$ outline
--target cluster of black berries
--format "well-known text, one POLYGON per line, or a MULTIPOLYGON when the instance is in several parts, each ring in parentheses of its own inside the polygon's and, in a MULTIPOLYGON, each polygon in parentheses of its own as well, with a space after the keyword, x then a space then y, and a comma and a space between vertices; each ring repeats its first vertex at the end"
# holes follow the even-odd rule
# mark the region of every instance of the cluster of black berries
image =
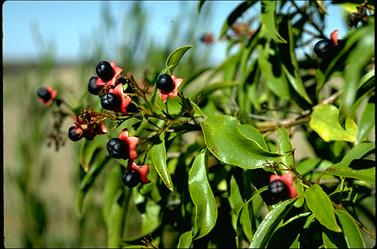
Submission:
POLYGON ((96 72, 97 76, 93 76, 89 79, 88 84, 88 90, 91 94, 95 95, 99 95, 102 108, 107 110, 111 110, 116 112, 120 112, 127 115, 127 108, 131 103, 131 98, 127 95, 123 93, 123 89, 122 85, 128 82, 122 75, 123 70, 115 65, 116 64, 112 62, 102 61, 97 64, 96 68, 96 72))

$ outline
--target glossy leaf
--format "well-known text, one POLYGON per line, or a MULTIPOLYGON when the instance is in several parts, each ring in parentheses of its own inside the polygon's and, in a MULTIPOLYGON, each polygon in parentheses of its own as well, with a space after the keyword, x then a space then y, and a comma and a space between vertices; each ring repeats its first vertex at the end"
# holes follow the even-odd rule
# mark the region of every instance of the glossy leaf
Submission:
POLYGON ((275 20, 276 22, 275 17, 276 1, 272 1, 262 0, 261 5, 261 13, 262 31, 265 37, 272 38, 275 42, 286 43, 288 42, 282 37, 280 35, 277 30, 275 20))
POLYGON ((282 219, 283 219, 288 212, 291 207, 294 200, 287 200, 285 201, 280 203, 275 206, 265 217, 262 222, 258 227, 256 231, 249 247, 250 248, 261 248, 266 247, 270 238, 282 219))
POLYGON ((183 46, 176 49, 170 54, 166 61, 166 66, 161 72, 161 74, 166 73, 173 74, 175 68, 185 53, 191 48, 192 48, 192 45, 185 45, 187 46, 183 46))
POLYGON ((190 248, 190 246, 192 242, 192 231, 188 231, 182 234, 181 235, 179 239, 179 242, 177 248, 190 248))
POLYGON ((346 211, 344 210, 336 209, 335 212, 339 220, 348 248, 365 248, 365 244, 360 230, 356 222, 352 216, 346 211))
POLYGON ((264 149, 268 151, 268 147, 265 140, 263 136, 256 128, 251 125, 247 124, 241 124, 243 125, 239 125, 238 128, 242 135, 248 138, 253 140, 264 149))
POLYGON ((322 189, 318 184, 313 184, 310 188, 306 190, 304 194, 305 196, 305 200, 309 208, 313 213, 316 219, 324 226, 330 230, 337 232, 341 232, 341 228, 337 224, 333 207, 330 199, 326 193, 322 189))
POLYGON ((214 115, 208 117, 201 125, 204 135, 205 142, 208 148, 214 156, 224 163, 240 167, 246 169, 252 169, 264 167, 267 161, 271 161, 278 160, 281 155, 277 153, 270 152, 262 148, 256 141, 245 136, 240 132, 238 120, 230 116, 224 115, 214 115))
POLYGON ((344 177, 354 178, 366 181, 375 184, 375 167, 363 169, 354 169, 349 167, 353 160, 360 159, 375 149, 375 143, 361 143, 349 150, 345 156, 342 161, 326 169, 323 173, 326 173, 344 177))
POLYGON ((150 153, 151 161, 157 172, 166 186, 169 190, 173 191, 173 185, 168 167, 167 166, 166 150, 165 145, 165 133, 161 133, 161 135, 153 141, 153 145, 151 149, 150 148, 150 153))
POLYGON ((348 117, 346 118, 345 129, 339 124, 339 110, 335 106, 328 104, 320 104, 315 107, 312 113, 311 118, 309 124, 312 129, 319 134, 322 139, 327 142, 332 141, 344 141, 355 142, 356 138, 357 131, 357 127, 354 121, 348 117))
POLYGON ((375 125, 375 104, 373 103, 368 103, 365 107, 365 108, 359 122, 358 123, 358 131, 356 139, 356 143, 360 143, 369 133, 375 125))
POLYGON ((188 185, 191 198, 194 204, 194 209, 193 213, 194 217, 193 232, 193 238, 198 239, 208 234, 212 230, 215 225, 217 218, 218 212, 215 198, 213 194, 208 181, 207 172, 207 151, 205 150, 196 156, 191 167, 189 174, 188 185))

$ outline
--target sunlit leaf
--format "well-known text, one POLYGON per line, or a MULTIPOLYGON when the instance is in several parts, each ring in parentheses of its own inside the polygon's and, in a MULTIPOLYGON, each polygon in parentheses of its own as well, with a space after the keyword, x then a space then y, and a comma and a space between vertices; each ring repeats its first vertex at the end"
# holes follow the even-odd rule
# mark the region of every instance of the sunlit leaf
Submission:
POLYGON ((185 45, 187 46, 183 46, 176 49, 170 54, 166 61, 166 67, 160 72, 161 74, 166 73, 173 74, 174 71, 179 62, 185 53, 191 48, 192 48, 192 45, 185 45))
POLYGON ((281 155, 277 153, 270 152, 262 148, 257 142, 258 139, 254 140, 245 136, 240 132, 238 120, 230 116, 224 115, 214 115, 208 117, 201 125, 204 135, 205 142, 208 148, 214 156, 224 163, 240 167, 246 169, 251 169, 264 167, 267 161, 271 161, 278 160, 281 155))
POLYGON ((196 156, 190 169, 189 174, 188 185, 191 198, 194 204, 194 209, 193 216, 194 214, 193 237, 194 239, 198 239, 208 234, 213 228, 216 222, 218 212, 215 198, 208 181, 207 172, 207 151, 205 150, 196 156))
POLYGON ((304 194, 306 203, 311 211, 312 211, 316 219, 324 226, 330 230, 337 232, 341 232, 341 228, 337 224, 333 207, 330 199, 326 193, 322 189, 318 184, 313 184, 310 188, 306 190, 304 194))
POLYGON ((188 231, 182 234, 181 235, 179 239, 179 242, 177 248, 190 248, 190 246, 192 242, 192 231, 188 231))
POLYGON ((344 141, 355 142, 356 138, 357 131, 357 127, 354 121, 347 117, 346 119, 345 130, 339 123, 339 110, 335 106, 328 104, 320 104, 315 107, 312 113, 311 118, 309 124, 312 129, 317 132, 324 141, 344 141))

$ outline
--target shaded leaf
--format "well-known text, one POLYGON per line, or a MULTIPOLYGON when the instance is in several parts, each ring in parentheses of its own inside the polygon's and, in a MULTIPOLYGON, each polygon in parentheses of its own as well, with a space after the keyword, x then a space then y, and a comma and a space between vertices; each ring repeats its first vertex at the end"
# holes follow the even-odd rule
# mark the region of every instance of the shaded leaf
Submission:
POLYGON ((261 73, 265 80, 267 85, 272 92, 276 95, 283 99, 289 99, 290 94, 289 93, 289 89, 287 80, 283 72, 281 62, 275 51, 270 48, 270 42, 266 42, 268 43, 264 46, 259 44, 257 47, 259 54, 258 59, 258 63, 261 73))
POLYGON ((356 143, 360 143, 369 133, 375 125, 375 104, 373 103, 368 103, 365 107, 365 108, 359 122, 358 123, 358 131, 356 139, 356 143))
POLYGON ((153 141, 153 145, 151 149, 150 148, 150 153, 151 161, 157 172, 166 186, 169 190, 173 191, 173 185, 168 167, 167 168, 167 163, 165 143, 165 134, 163 131, 160 136, 153 141))
POLYGON ((342 161, 326 169, 323 173, 331 174, 344 177, 354 178, 366 181, 375 184, 375 167, 363 169, 354 169, 350 167, 353 160, 360 159, 371 152, 375 149, 375 143, 361 143, 349 150, 345 156, 342 161))
MULTIPOLYGON (((121 240, 123 232, 124 225, 125 219, 125 207, 126 201, 125 194, 122 189, 119 189, 116 194, 109 211, 108 221, 107 228, 107 247, 110 248, 119 248, 122 240, 121 240)), ((128 204, 128 199, 127 202, 128 204)))
POLYGON ((218 211, 217 208, 216 201, 209 184, 207 174, 207 151, 205 150, 196 156, 190 169, 189 174, 188 185, 191 198, 194 204, 194 208, 193 215, 194 215, 193 236, 196 240, 208 234, 212 230, 215 225, 217 218, 218 211))
POLYGON ((107 226, 111 225, 110 222, 110 213, 113 203, 114 200, 118 192, 123 189, 122 183, 121 178, 122 180, 122 174, 121 167, 117 165, 115 165, 110 171, 106 178, 104 187, 103 196, 103 207, 102 212, 105 222, 107 226))
POLYGON ((359 41, 355 48, 351 50, 349 57, 347 58, 344 73, 345 84, 344 85, 344 91, 342 97, 344 105, 344 109, 346 113, 350 114, 349 112, 355 100, 358 85, 361 74, 365 69, 365 67, 370 61, 374 54, 374 29, 370 29, 370 33, 368 33, 363 37, 359 41))
POLYGON ((345 125, 346 131, 339 123, 339 110, 335 106, 328 104, 320 104, 315 107, 312 113, 311 118, 309 124, 312 129, 319 134, 322 139, 327 142, 332 141, 344 141, 355 142, 356 138, 357 131, 357 127, 354 121, 347 117, 345 125))
POLYGON ((80 214, 82 210, 83 201, 88 191, 99 174, 106 164, 110 159, 110 157, 102 153, 102 154, 98 156, 94 162, 92 162, 92 165, 81 181, 79 187, 79 189, 77 199, 77 209, 80 214))
POLYGON ((246 169, 252 169, 264 167, 265 163, 268 161, 275 161, 280 159, 281 154, 270 152, 262 148, 262 146, 257 143, 257 141, 244 136, 240 131, 239 127, 240 127, 238 120, 230 116, 224 115, 214 115, 208 117, 205 121, 200 124, 204 135, 205 142, 208 148, 214 156, 224 163, 240 167, 246 169))
POLYGON ((344 210, 336 209, 335 212, 340 222, 342 229, 348 248, 365 248, 365 244, 360 230, 356 222, 352 216, 346 211, 344 210))
POLYGON ((330 230, 337 232, 341 232, 341 228, 337 224, 333 207, 330 199, 326 193, 322 189, 318 184, 313 184, 310 188, 306 190, 304 194, 305 196, 305 200, 309 208, 313 213, 316 219, 324 226, 330 230))
POLYGON ((262 222, 258 227, 256 231, 249 247, 250 248, 261 248, 266 247, 270 238, 282 219, 283 219, 290 209, 294 200, 287 200, 285 201, 280 203, 275 206, 265 217, 262 222))

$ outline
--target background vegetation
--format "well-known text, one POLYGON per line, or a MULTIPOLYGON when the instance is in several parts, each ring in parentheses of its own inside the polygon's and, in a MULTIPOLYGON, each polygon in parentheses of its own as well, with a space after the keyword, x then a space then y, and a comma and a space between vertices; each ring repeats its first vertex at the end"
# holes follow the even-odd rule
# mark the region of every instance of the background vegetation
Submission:
MULTIPOLYGON (((211 45, 202 42, 196 28, 213 19, 211 8, 204 8, 206 1, 199 1, 196 6, 182 4, 185 15, 180 16, 171 27, 172 36, 168 43, 158 47, 147 32, 147 17, 142 10, 144 3, 135 2, 125 15, 123 40, 109 49, 103 45, 111 34, 117 17, 112 16, 105 4, 101 14, 104 26, 99 27, 101 38, 94 34, 82 41, 92 46, 77 65, 63 67, 55 63, 53 44, 41 41, 41 59, 38 65, 18 66, 4 65, 4 145, 5 246, 40 247, 128 247, 135 245, 166 247, 271 247, 284 245, 294 247, 371 247, 375 245, 375 233, 374 76, 374 17, 361 21, 341 38, 342 46, 331 59, 319 59, 306 44, 314 39, 329 39, 329 34, 323 34, 327 4, 340 4, 345 10, 345 21, 363 2, 346 1, 332 2, 311 1, 298 4, 294 1, 246 1, 230 12, 216 41, 227 43, 227 57, 221 64, 213 65, 210 61, 211 45), (194 45, 179 62, 174 73, 186 81, 180 90, 200 109, 200 115, 207 117, 199 131, 189 132, 166 142, 167 164, 164 168, 171 176, 161 179, 151 167, 151 184, 132 189, 121 186, 119 161, 111 160, 100 166, 87 141, 73 143, 65 138, 65 132, 73 120, 64 120, 36 101, 36 90, 43 85, 52 85, 74 107, 85 105, 98 107, 98 99, 87 93, 87 81, 95 72, 95 65, 104 58, 109 58, 139 79, 144 79, 152 85, 169 55, 176 48, 186 44, 194 45), (281 163, 293 168, 308 182, 298 185, 299 197, 272 206, 262 192, 268 184, 268 174, 285 170, 281 163), (223 142, 238 138, 233 129, 243 129, 242 139, 251 138, 257 145, 270 153, 280 153, 284 157, 274 160, 272 154, 264 155, 259 161, 252 159, 261 155, 250 150, 250 144, 233 148, 223 142), (216 202, 208 209, 203 208, 203 199, 198 198, 204 190, 211 192, 216 202), (62 132, 53 135, 64 137, 56 144, 48 136, 54 126, 60 126, 62 132), (190 184, 193 175, 202 176, 197 196, 190 184), (206 222, 193 216, 195 207, 208 212, 206 222), (319 213, 328 199, 332 202, 325 214, 319 213), (93 171, 83 172, 83 160, 90 164, 93 171), (337 214, 335 224, 328 221, 327 213, 337 214), (118 228, 108 219, 124 218, 118 228), (125 198, 113 204, 117 190, 125 198), (234 152, 235 157, 233 161, 223 156, 234 152), (334 232, 339 224, 343 228, 341 233, 334 232), (119 208, 120 215, 116 215, 113 208, 119 208), (250 10, 257 10, 258 16, 251 14, 250 10), (218 128, 218 123, 226 123, 225 127, 218 128), (174 192, 168 189, 170 183, 174 186, 174 192), (209 169, 203 171, 202 164, 209 169)), ((106 138, 98 138, 94 144, 106 144, 106 138)), ((374 11, 374 6, 370 3, 367 15, 374 11)), ((35 29, 37 40, 42 38, 35 29)), ((209 193, 204 199, 211 200, 209 193)))

